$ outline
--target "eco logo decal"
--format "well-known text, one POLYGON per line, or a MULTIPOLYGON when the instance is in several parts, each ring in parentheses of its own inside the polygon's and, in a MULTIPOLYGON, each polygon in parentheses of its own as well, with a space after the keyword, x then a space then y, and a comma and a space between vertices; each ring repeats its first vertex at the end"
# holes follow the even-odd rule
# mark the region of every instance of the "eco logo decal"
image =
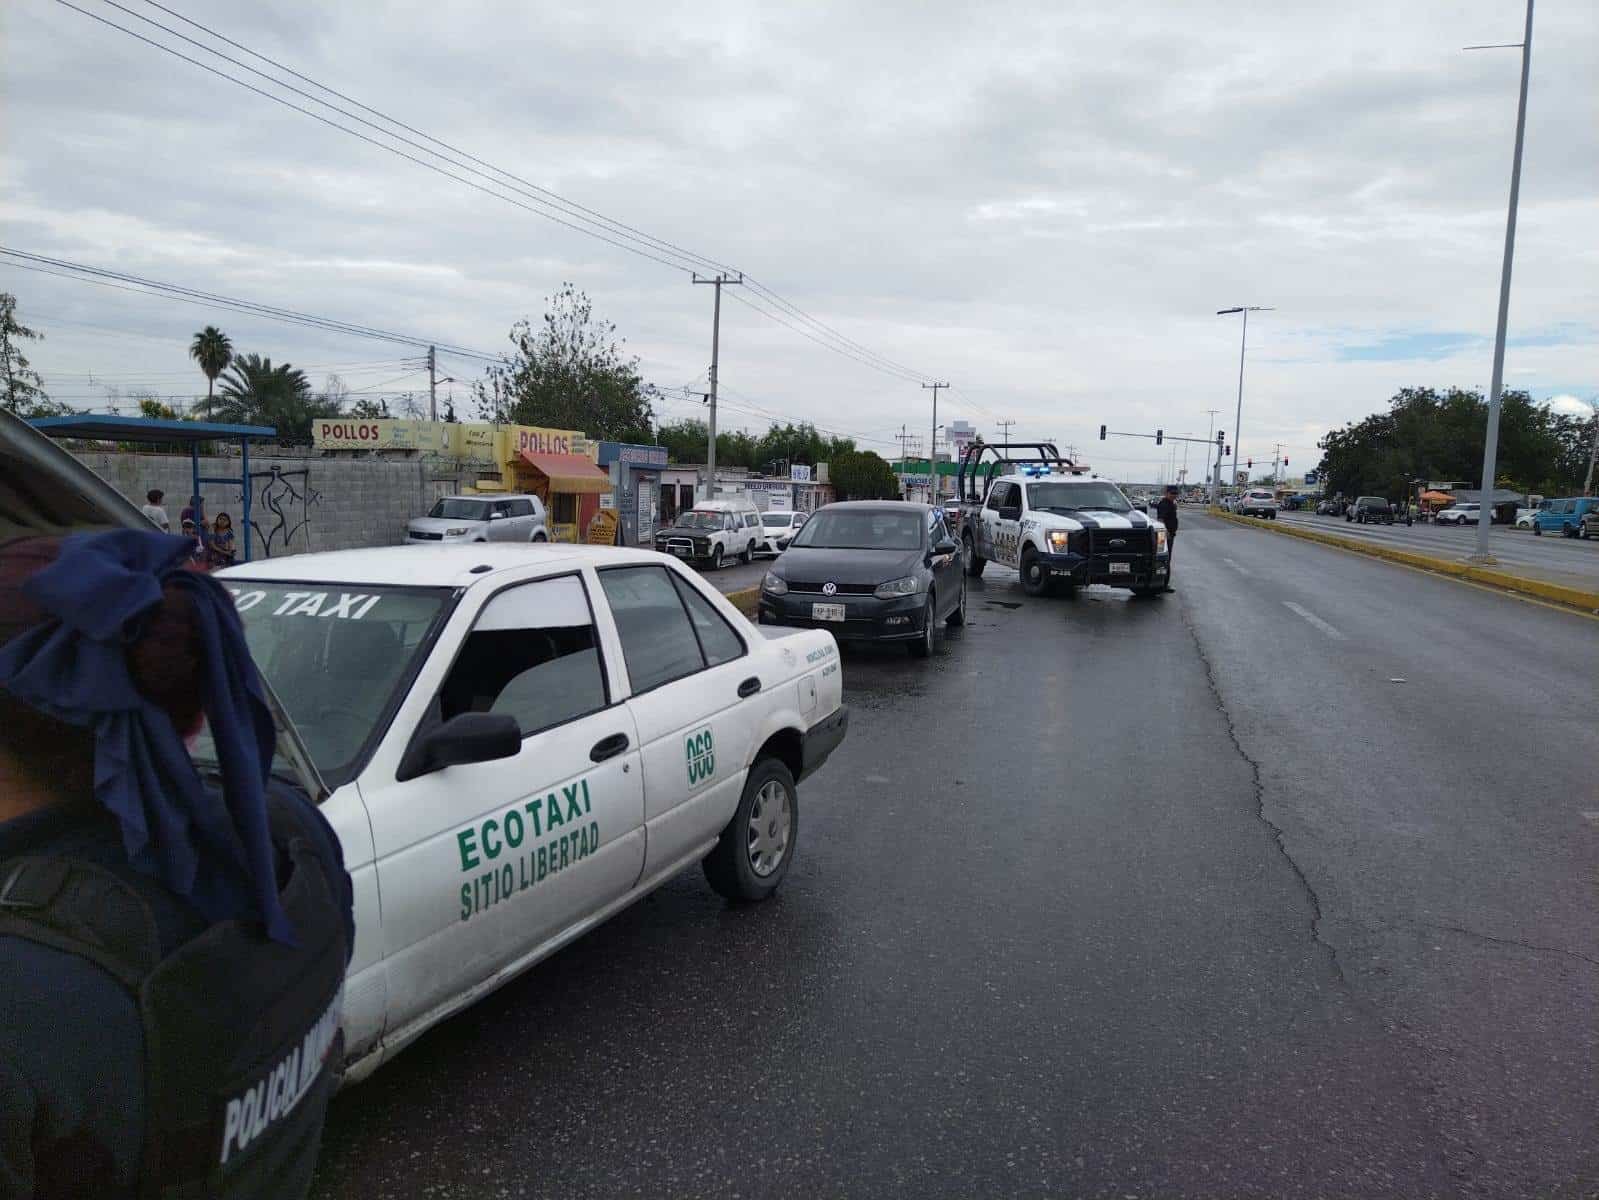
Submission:
POLYGON ((710 780, 715 772, 716 764, 713 735, 711 729, 707 726, 688 735, 685 740, 685 753, 689 786, 693 787, 710 780))

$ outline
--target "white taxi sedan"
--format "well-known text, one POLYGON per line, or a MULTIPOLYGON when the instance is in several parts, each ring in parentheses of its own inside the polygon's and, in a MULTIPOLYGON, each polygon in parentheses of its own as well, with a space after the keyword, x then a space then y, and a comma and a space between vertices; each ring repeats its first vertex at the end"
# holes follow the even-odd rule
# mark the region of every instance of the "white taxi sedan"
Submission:
POLYGON ((675 561, 651 552, 573 546, 517 547, 491 544, 345 551, 255 561, 218 573, 237 603, 255 659, 286 708, 331 793, 322 807, 341 840, 355 892, 356 940, 343 1002, 347 1081, 362 1078, 430 1026, 475 1000, 698 861, 715 891, 732 898, 759 900, 775 892, 792 862, 798 825, 797 782, 821 765, 848 728, 836 643, 826 631, 768 639, 723 597, 675 561))

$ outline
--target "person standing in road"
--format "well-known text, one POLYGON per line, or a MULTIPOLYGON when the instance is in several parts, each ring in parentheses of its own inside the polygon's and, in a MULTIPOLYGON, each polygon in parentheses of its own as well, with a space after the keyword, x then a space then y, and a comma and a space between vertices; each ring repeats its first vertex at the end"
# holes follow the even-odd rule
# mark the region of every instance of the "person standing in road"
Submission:
POLYGON ((187 566, 191 543, 181 537, 127 529, 62 537, 28 537, 0 544, 0 980, 0 1195, 10 1198, 305 1197, 343 1051, 339 1023, 344 975, 353 943, 351 886, 337 837, 308 796, 268 776, 276 742, 273 718, 232 602, 219 582, 187 566), (185 745, 204 728, 215 773, 203 780, 185 745))
POLYGON ((161 489, 150 489, 147 493, 147 503, 141 507, 141 512, 151 521, 154 526, 163 532, 170 532, 170 520, 163 505, 164 493, 161 489))
POLYGON ((1169 584, 1171 570, 1174 560, 1174 548, 1179 522, 1176 502, 1177 486, 1168 484, 1165 488, 1163 497, 1156 505, 1156 515, 1167 531, 1168 560, 1168 580, 1167 591, 1173 591, 1169 584))

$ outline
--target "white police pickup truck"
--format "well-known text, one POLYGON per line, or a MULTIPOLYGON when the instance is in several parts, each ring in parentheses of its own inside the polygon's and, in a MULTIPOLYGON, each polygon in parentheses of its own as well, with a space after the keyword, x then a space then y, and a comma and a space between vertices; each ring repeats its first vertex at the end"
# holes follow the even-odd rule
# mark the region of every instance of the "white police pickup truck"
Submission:
POLYGON ((1168 583, 1170 558, 1165 527, 1136 509, 1113 482, 1078 475, 1050 443, 972 445, 962 463, 958 478, 962 507, 962 548, 968 576, 980 576, 988 560, 1018 569, 1024 591, 1037 596, 1056 588, 1068 591, 1088 583, 1129 589, 1137 596, 1161 595, 1168 583))
POLYGON ((517 547, 488 544, 359 550, 260 560, 218 573, 235 599, 254 658, 286 708, 330 794, 321 806, 340 838, 355 892, 356 941, 344 999, 345 1079, 361 1079, 428 1027, 487 993, 698 861, 714 890, 731 898, 762 899, 778 888, 794 856, 799 814, 796 783, 819 767, 848 729, 837 646, 828 632, 804 631, 770 639, 686 568, 658 553, 577 546, 517 547))

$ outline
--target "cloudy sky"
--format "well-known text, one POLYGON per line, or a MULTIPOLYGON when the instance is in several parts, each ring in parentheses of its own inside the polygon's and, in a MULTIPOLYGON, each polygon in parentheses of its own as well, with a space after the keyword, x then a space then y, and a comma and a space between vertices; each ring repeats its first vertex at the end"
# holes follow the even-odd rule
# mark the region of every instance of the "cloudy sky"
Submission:
MULTIPOLYGON (((1314 460, 1317 436, 1410 385, 1488 386, 1520 57, 1514 49, 1463 53, 1466 44, 1520 40, 1522 11, 1516 0, 1168 0, 1164 3, 644 2, 385 4, 162 0, 174 11, 518 177, 675 246, 746 271, 792 306, 909 373, 879 372, 731 299, 722 313, 724 420, 759 430, 768 412, 809 419, 887 453, 902 423, 925 440, 932 413, 917 379, 951 380, 938 417, 1073 443, 1113 473, 1153 479, 1158 453, 1150 442, 1096 442, 1097 426, 1205 435, 1211 408, 1231 427, 1237 384, 1239 320, 1213 311, 1243 302, 1277 307, 1251 320, 1241 446, 1257 458, 1284 442, 1293 470, 1314 460)), ((711 295, 684 272, 580 234, 287 109, 52 0, 10 0, 1 8, 0 205, 4 246, 491 352, 566 279, 586 290, 659 385, 698 386, 709 362, 711 295)), ((1535 39, 1506 383, 1570 406, 1599 389, 1599 3, 1541 0, 1535 39)), ((103 408, 108 387, 192 395, 205 382, 184 356, 188 337, 208 320, 229 331, 236 346, 341 375, 354 390, 426 389, 407 348, 26 272, 0 259, 0 287, 18 294, 22 318, 49 337, 32 355, 56 396, 103 408)), ((146 16, 268 70, 143 0, 71 2, 263 87, 267 84, 139 19, 146 16)), ((470 380, 481 365, 445 357, 448 374, 470 380)), ((699 411, 680 398, 662 416, 699 411)))

